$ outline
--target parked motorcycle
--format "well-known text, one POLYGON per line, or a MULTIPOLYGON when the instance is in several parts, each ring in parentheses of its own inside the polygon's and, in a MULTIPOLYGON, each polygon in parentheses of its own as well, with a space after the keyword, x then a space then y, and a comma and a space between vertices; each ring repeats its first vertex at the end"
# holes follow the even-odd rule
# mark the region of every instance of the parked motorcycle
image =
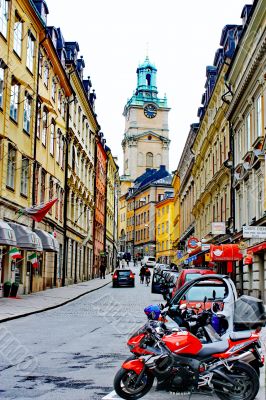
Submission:
POLYGON ((223 400, 228 400, 233 398, 237 400, 253 400, 257 395, 259 388, 259 379, 257 373, 248 363, 255 359, 253 351, 249 348, 251 343, 258 340, 258 335, 255 334, 248 338, 236 338, 203 345, 200 340, 188 331, 184 331, 177 327, 166 335, 163 323, 156 321, 149 321, 131 336, 127 344, 135 357, 124 362, 121 369, 117 373, 114 380, 114 387, 117 394, 124 399, 139 399, 149 392, 156 376, 158 383, 157 390, 161 390, 178 393, 185 392, 205 394, 215 392, 218 397, 223 400))

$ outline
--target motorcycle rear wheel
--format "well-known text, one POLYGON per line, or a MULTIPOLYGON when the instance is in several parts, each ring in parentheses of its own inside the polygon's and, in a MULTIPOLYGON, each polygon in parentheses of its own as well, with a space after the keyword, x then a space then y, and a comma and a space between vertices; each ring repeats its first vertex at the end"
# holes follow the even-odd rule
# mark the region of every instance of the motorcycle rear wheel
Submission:
POLYGON ((147 371, 143 376, 139 386, 136 389, 134 385, 138 377, 138 376, 134 371, 121 368, 117 373, 114 379, 114 388, 117 394, 122 398, 128 400, 138 399, 142 397, 149 392, 153 385, 154 377, 147 371))
POLYGON ((217 390, 215 390, 216 395, 222 400, 254 400, 259 390, 260 385, 258 376, 255 370, 251 366, 246 363, 242 362, 238 362, 233 365, 230 374, 226 368, 223 372, 230 377, 231 374, 234 381, 235 379, 236 384, 234 388, 227 391, 222 392, 217 390))

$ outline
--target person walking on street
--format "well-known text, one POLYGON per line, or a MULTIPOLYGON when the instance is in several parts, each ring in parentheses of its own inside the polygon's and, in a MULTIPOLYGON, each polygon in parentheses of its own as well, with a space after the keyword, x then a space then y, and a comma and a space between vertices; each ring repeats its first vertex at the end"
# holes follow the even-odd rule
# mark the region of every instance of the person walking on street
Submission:
POLYGON ((145 266, 142 266, 140 270, 139 277, 140 275, 140 283, 144 284, 142 283, 144 283, 145 274, 145 270, 146 270, 145 266))
POLYGON ((105 279, 105 277, 106 265, 104 260, 101 260, 100 269, 100 277, 101 279, 105 279))
POLYGON ((151 273, 148 267, 146 267, 145 270, 145 280, 148 287, 150 282, 151 273))

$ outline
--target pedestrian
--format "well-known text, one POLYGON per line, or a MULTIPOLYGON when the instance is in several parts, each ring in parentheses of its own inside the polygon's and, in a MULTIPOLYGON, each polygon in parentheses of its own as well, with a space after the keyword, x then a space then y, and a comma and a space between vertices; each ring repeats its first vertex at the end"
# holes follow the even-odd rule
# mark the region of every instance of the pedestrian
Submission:
POLYGON ((151 273, 148 267, 146 267, 145 270, 145 278, 147 286, 149 286, 150 281, 151 273))
POLYGON ((100 277, 101 279, 105 279, 106 264, 104 259, 101 260, 100 269, 100 277))
POLYGON ((146 270, 145 266, 142 266, 140 270, 139 277, 140 275, 140 283, 143 284, 144 282, 145 274, 145 270, 146 270))

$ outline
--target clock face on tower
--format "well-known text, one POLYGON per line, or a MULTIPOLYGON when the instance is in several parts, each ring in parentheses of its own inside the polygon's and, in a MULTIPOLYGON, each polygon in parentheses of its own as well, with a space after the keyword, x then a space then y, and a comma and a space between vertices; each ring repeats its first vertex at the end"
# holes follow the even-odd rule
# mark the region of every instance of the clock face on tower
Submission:
POLYGON ((156 107, 152 104, 147 104, 144 108, 144 115, 148 118, 153 118, 157 115, 157 111, 156 107))

